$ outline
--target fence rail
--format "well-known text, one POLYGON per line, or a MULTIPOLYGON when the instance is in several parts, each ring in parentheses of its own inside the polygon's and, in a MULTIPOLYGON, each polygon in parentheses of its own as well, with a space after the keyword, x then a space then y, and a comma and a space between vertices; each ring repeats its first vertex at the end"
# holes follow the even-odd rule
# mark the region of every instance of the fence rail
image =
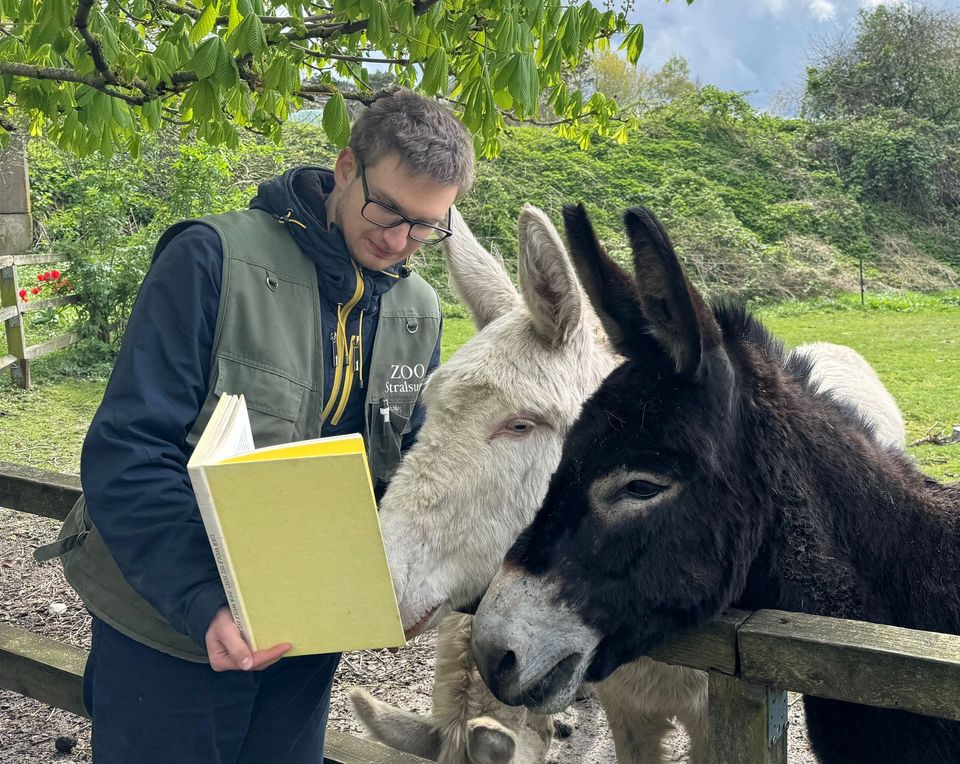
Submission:
MULTIPOLYGON (((960 637, 889 626, 773 610, 730 611, 698 629, 676 634, 650 652, 654 659, 710 672, 709 754, 712 764, 781 764, 786 762, 786 690, 855 703, 904 710, 945 719, 960 720, 960 637)), ((76 713, 85 713, 78 699, 84 651, 0 623, 0 685, 76 713)), ((0 506, 62 520, 80 493, 77 477, 0 462, 0 506)), ((424 761, 345 734, 330 731, 325 761, 338 764, 409 764, 424 761)))
POLYGON ((0 257, 0 321, 4 322, 7 348, 7 353, 0 357, 0 370, 10 367, 14 383, 28 390, 31 385, 30 362, 38 357, 78 342, 82 336, 77 332, 69 332, 39 344, 27 345, 23 316, 32 311, 54 308, 76 303, 78 299, 76 295, 63 296, 37 301, 23 302, 19 295, 20 287, 17 266, 55 262, 56 258, 50 255, 9 255, 0 257))

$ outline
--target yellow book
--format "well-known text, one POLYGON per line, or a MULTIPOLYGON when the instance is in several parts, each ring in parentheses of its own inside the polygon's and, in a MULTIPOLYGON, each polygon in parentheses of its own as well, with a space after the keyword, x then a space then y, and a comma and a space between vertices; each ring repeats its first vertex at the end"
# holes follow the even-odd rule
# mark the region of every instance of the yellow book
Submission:
POLYGON ((363 441, 359 434, 318 439, 255 449, 243 396, 223 395, 215 409, 188 463, 188 470, 233 616, 250 646, 257 651, 285 641, 293 644, 288 656, 404 645, 404 635, 385 554, 363 441))

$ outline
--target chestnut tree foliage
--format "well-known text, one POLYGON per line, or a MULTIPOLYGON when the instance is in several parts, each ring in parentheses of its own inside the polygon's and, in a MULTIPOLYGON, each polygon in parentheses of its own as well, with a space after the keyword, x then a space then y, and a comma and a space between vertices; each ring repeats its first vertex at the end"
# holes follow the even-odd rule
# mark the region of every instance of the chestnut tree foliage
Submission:
POLYGON ((282 124, 296 108, 323 108, 323 126, 333 143, 343 146, 350 134, 346 99, 368 103, 390 91, 370 84, 371 73, 387 68, 395 83, 449 100, 476 137, 478 150, 488 157, 499 152, 499 136, 507 123, 550 123, 565 136, 587 145, 593 135, 611 135, 624 142, 630 126, 613 100, 599 92, 584 93, 569 87, 561 76, 592 51, 619 47, 634 64, 643 48, 643 26, 627 21, 633 3, 597 5, 571 0, 233 0, 0 0, 0 139, 28 126, 32 134, 45 134, 64 149, 82 155, 124 148, 137 157, 144 135, 172 123, 214 145, 237 146, 239 130, 250 130, 279 140, 282 124), (550 120, 539 118, 541 100, 549 105, 550 120))

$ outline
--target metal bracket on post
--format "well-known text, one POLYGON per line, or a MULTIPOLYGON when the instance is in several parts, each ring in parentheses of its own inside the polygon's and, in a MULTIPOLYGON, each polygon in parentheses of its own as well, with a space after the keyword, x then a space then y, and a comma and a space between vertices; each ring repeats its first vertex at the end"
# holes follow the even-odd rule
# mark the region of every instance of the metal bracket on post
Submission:
POLYGON ((780 738, 786 729, 788 718, 788 704, 786 691, 767 686, 768 727, 768 744, 772 747, 780 738))

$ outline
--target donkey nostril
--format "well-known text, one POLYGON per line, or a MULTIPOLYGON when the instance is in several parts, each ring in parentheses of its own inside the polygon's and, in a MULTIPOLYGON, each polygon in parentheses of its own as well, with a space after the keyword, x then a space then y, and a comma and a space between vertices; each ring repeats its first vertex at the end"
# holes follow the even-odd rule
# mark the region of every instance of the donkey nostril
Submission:
POLYGON ((495 675, 501 678, 512 671, 516 664, 516 654, 512 651, 507 651, 500 660, 495 670, 495 675))

